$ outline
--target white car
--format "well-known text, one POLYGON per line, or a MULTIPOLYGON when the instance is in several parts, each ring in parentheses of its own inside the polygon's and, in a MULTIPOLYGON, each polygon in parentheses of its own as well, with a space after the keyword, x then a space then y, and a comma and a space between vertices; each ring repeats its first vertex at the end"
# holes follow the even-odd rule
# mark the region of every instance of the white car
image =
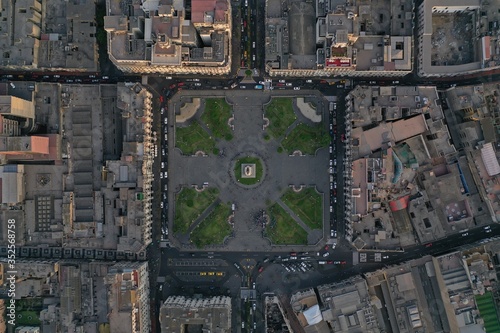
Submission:
POLYGON ((306 80, 306 83, 313 83, 313 81, 309 79, 310 80, 306 80))
POLYGON ((160 172, 160 179, 163 179, 163 172, 160 172))
POLYGON ((286 86, 292 86, 292 83, 286 83, 286 86))
POLYGON ((168 122, 168 120, 166 116, 164 119, 164 124, 166 125, 168 122))
POLYGON ((163 202, 160 202, 160 208, 163 209, 164 205, 163 206, 163 202))
POLYGON ((161 167, 163 170, 165 166, 164 162, 161 162, 161 167))
POLYGON ((300 87, 295 87, 292 89, 296 90, 300 90, 300 87))
POLYGON ((161 114, 163 114, 165 109, 163 108, 161 108, 161 114))
POLYGON ((287 81, 283 80, 279 80, 279 83, 285 83, 287 81))
POLYGON ((328 257, 330 255, 329 252, 327 252, 323 254, 323 257, 328 257))
POLYGON ((201 83, 196 83, 193 85, 197 86, 201 86, 201 83))

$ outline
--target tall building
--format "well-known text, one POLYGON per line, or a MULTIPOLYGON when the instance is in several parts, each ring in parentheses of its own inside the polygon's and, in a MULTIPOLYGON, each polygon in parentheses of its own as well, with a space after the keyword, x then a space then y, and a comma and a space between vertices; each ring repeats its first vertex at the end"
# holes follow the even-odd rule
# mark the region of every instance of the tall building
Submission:
POLYGON ((105 281, 108 289, 108 314, 110 326, 110 333, 149 333, 150 331, 149 285, 148 268, 147 262, 121 262, 109 268, 105 281))
POLYGON ((120 70, 130 73, 146 73, 209 74, 214 75, 228 73, 230 69, 231 13, 231 8, 228 0, 195 0, 190 2, 166 0, 149 0, 143 1, 135 0, 130 4, 122 0, 106 2, 108 16, 105 17, 105 28, 107 32, 108 46, 108 53, 111 60, 120 70))
POLYGON ((393 1, 370 1, 364 0, 342 4, 332 0, 317 0, 316 3, 293 0, 282 1, 276 0, 268 0, 266 4, 265 61, 266 71, 273 76, 361 76, 365 77, 376 76, 403 77, 413 70, 413 40, 412 36, 413 24, 412 20, 413 2, 409 0, 393 1))
POLYGON ((224 296, 216 296, 209 298, 187 298, 183 296, 169 296, 162 305, 160 309, 160 324, 162 333, 180 333, 194 331, 202 332, 227 333, 231 332, 231 301, 230 297, 224 296))

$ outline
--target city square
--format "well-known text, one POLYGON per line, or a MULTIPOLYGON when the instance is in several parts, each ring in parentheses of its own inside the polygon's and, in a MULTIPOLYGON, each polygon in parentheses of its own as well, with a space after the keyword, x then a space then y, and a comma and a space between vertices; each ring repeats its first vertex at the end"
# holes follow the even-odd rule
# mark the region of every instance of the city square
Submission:
MULTIPOLYGON (((329 216, 328 132, 320 102, 321 96, 304 93, 304 99, 297 103, 297 98, 274 96, 260 93, 240 91, 220 94, 211 99, 191 94, 177 95, 172 99, 169 110, 172 114, 171 119, 176 119, 175 130, 169 130, 169 163, 170 167, 169 186, 169 219, 173 225, 174 237, 180 246, 235 250, 271 249, 280 245, 316 245, 323 237, 324 218, 329 216), (184 203, 184 191, 196 191, 195 202, 204 202, 179 229, 181 211, 176 210, 184 203), (225 222, 219 228, 209 227, 206 221, 222 206, 226 207, 221 217, 225 222), (219 105, 219 111, 211 110, 212 119, 217 113, 225 115, 214 123, 203 114, 206 108, 212 108, 214 103, 219 105), (214 243, 210 244, 193 241, 207 228, 213 230, 203 238, 212 238, 214 243), (204 191, 217 191, 217 195, 205 195, 204 191), (305 129, 318 134, 310 137, 305 129), (309 220, 308 215, 315 215, 314 223, 309 220), (273 110, 279 113, 280 117, 274 117, 273 110), (315 106, 320 106, 318 112, 314 111, 315 106)), ((169 128, 174 126, 173 120, 169 128)))

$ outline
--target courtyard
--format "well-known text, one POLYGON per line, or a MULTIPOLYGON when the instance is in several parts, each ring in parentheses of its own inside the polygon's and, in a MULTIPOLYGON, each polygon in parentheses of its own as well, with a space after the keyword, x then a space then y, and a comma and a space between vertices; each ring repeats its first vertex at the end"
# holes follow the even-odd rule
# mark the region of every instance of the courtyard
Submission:
MULTIPOLYGON (((178 94, 171 100, 171 120, 191 99, 200 98, 199 108, 183 123, 169 122, 169 209, 168 213, 169 229, 174 231, 174 243, 181 248, 225 249, 233 251, 250 250, 279 250, 281 246, 314 246, 322 240, 329 225, 325 219, 329 214, 329 181, 328 124, 323 121, 316 123, 303 114, 292 97, 273 97, 260 91, 196 92, 191 91, 178 94)), ((312 103, 322 97, 319 93, 304 91, 304 98, 312 103)), ((322 115, 326 110, 318 110, 322 115)))

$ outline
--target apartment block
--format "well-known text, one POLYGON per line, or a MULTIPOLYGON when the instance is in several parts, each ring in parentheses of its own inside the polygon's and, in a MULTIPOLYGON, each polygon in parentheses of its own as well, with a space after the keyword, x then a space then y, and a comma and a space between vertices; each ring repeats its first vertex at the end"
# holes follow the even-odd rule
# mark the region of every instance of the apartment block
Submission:
POLYGON ((413 39, 412 35, 413 1, 357 1, 356 3, 331 0, 311 2, 270 0, 266 2, 266 52, 265 56, 266 70, 271 76, 361 76, 365 77, 378 76, 401 77, 411 72, 413 68, 413 39))
POLYGON ((0 156, 2 160, 0 179, 1 205, 0 214, 2 242, 7 242, 7 221, 16 220, 18 245, 36 246, 41 244, 77 248, 90 248, 115 250, 126 253, 142 253, 151 241, 152 208, 151 199, 153 144, 151 94, 139 84, 128 84, 93 86, 87 85, 76 86, 53 84, 40 84, 33 90, 16 81, 16 89, 6 91, 7 95, 1 96, 6 103, 0 109, 0 116, 13 120, 12 135, 0 136, 0 156))
POLYGON ((2 13, 0 24, 2 51, 0 55, 0 67, 11 70, 24 70, 33 71, 51 70, 98 71, 98 59, 96 41, 95 2, 91 0, 84 0, 76 2, 69 2, 60 0, 52 1, 48 3, 36 0, 24 0, 14 2, 2 1, 2 13))
POLYGON ((113 63, 121 70, 128 73, 199 74, 215 75, 228 74, 231 65, 230 52, 231 30, 231 6, 227 0, 208 0, 178 1, 165 0, 157 1, 135 1, 131 3, 121 0, 107 0, 106 5, 107 15, 104 19, 108 43, 108 54, 113 63))
POLYGON ((231 298, 224 296, 215 296, 208 298, 189 298, 182 296, 169 296, 160 307, 160 324, 162 333, 179 333, 191 331, 206 331, 223 333, 227 333, 231 332, 231 298))

